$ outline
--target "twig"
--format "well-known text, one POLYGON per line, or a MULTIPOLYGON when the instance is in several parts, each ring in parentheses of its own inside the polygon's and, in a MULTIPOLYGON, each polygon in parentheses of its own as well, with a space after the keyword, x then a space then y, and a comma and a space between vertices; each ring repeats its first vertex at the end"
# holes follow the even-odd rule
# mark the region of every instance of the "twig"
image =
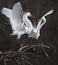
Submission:
POLYGON ((49 46, 45 45, 34 45, 30 46, 22 52, 25 52, 30 49, 34 47, 42 47, 51 48, 49 46))
POLYGON ((30 46, 31 45, 26 45, 28 46, 24 46, 20 48, 19 48, 18 52, 19 50, 19 52, 26 48, 30 46))
POLYGON ((1 56, 0 61, 3 59, 3 56, 1 56))
POLYGON ((6 62, 4 55, 3 54, 3 59, 4 65, 7 65, 6 62))
POLYGON ((21 65, 21 63, 17 60, 19 59, 15 59, 18 64, 21 65))
MULTIPOLYGON (((43 50, 48 59, 52 62, 53 62, 50 58, 48 54, 45 50, 44 47, 42 47, 43 50)), ((41 44, 43 45, 43 43, 41 44)))

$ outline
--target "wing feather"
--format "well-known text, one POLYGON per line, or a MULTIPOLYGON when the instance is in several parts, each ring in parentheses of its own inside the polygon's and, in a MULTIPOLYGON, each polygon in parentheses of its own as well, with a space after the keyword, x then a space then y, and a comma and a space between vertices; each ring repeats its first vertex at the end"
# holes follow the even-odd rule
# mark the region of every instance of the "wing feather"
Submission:
POLYGON ((19 1, 18 3, 14 4, 13 8, 12 9, 12 17, 16 19, 21 19, 23 15, 23 10, 21 5, 19 1))
POLYGON ((6 17, 10 18, 12 15, 12 10, 7 8, 2 8, 2 15, 3 13, 6 17))

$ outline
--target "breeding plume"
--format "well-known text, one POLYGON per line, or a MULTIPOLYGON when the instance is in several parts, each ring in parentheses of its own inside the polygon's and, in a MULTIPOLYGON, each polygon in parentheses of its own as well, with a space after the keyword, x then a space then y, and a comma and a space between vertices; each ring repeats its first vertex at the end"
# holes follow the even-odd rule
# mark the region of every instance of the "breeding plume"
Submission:
MULTIPOLYGON (((46 18, 44 18, 48 15, 52 14, 53 12, 53 10, 52 10, 47 13, 38 21, 38 25, 35 27, 32 23, 28 18, 29 15, 31 17, 32 16, 30 12, 23 12, 22 6, 21 6, 20 2, 18 2, 15 4, 14 5, 12 9, 4 8, 2 8, 2 14, 3 14, 7 17, 9 18, 12 29, 12 34, 10 35, 17 35, 17 38, 20 39, 20 37, 24 34, 28 34, 28 37, 32 37, 33 38, 38 39, 40 35, 40 30, 42 27, 46 22, 46 18)), ((36 22, 35 21, 35 23, 36 23, 36 22)))

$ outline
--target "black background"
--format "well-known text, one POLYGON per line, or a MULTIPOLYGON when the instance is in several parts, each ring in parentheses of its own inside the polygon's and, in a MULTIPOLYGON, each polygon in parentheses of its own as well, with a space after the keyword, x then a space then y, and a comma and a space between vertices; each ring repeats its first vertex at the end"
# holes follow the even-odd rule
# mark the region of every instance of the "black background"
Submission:
MULTIPOLYGON (((49 52, 50 59, 51 57, 52 62, 45 56, 39 55, 39 57, 37 58, 32 58, 35 60, 32 60, 32 63, 35 65, 58 65, 58 0, 0 0, 0 10, 4 7, 11 8, 13 7, 11 6, 15 5, 13 4, 19 1, 21 2, 22 6, 24 11, 28 11, 32 13, 32 15, 36 16, 36 18, 40 19, 45 13, 53 9, 54 9, 54 13, 49 16, 47 16, 46 20, 47 18, 47 23, 42 27, 41 31, 41 35, 38 40, 33 39, 31 38, 29 39, 27 35, 23 35, 20 40, 17 40, 15 36, 10 36, 11 32, 12 34, 11 26, 10 26, 8 18, 7 18, 3 15, 0 13, 0 50, 3 50, 1 51, 6 50, 12 49, 10 48, 16 49, 21 46, 19 45, 23 43, 24 44, 30 44, 31 43, 38 44, 43 42, 43 43, 48 45, 52 48, 50 50, 46 50, 49 52)), ((10 63, 7 65, 12 65, 10 63)), ((39 51, 39 50, 40 49, 36 50, 39 51)))

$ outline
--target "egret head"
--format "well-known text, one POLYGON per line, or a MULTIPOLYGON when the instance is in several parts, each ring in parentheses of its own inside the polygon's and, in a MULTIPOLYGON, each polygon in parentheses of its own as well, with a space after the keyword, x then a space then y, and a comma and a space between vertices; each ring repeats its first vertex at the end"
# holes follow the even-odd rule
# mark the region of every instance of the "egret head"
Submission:
POLYGON ((34 16, 29 12, 24 12, 23 18, 24 17, 25 18, 26 17, 37 18, 34 16))
POLYGON ((32 13, 28 12, 24 14, 28 17, 29 15, 31 18, 31 14, 32 13))
POLYGON ((27 17, 30 17, 34 19, 35 18, 37 17, 33 16, 30 12, 28 12, 26 13, 27 17))

